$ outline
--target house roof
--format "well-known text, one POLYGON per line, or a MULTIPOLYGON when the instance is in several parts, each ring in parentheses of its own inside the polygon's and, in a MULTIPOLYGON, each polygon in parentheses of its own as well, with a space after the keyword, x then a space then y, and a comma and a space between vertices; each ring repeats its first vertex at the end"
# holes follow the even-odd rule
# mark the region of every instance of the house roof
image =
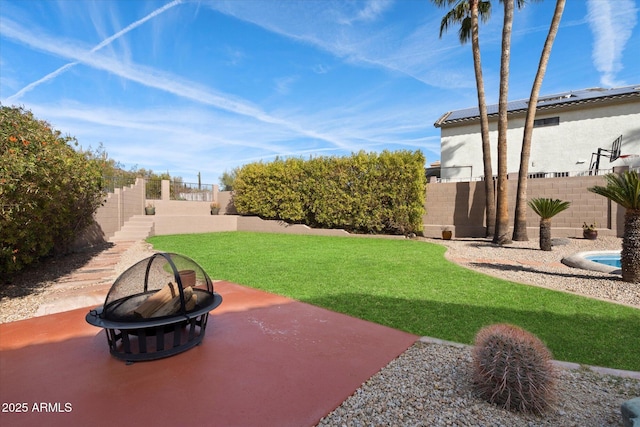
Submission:
MULTIPOLYGON (((537 106, 537 110, 556 108, 561 108, 568 105, 601 101, 609 99, 633 97, 640 97, 640 84, 636 85, 607 89, 599 88, 591 88, 550 95, 539 96, 537 106)), ((450 111, 441 116, 434 124, 435 127, 440 127, 456 123, 473 120, 479 118, 479 111, 478 106, 460 110, 450 111)), ((508 102, 507 107, 508 114, 520 112, 526 112, 528 107, 528 99, 514 101, 508 102)), ((489 117, 497 116, 498 112, 498 104, 487 105, 487 110, 489 117)))

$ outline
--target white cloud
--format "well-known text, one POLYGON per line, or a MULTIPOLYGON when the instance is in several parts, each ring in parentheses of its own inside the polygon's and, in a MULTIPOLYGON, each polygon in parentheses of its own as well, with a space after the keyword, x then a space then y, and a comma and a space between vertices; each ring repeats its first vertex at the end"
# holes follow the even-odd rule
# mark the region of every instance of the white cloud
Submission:
MULTIPOLYGON (((200 84, 183 79, 177 76, 148 67, 122 63, 113 58, 106 57, 95 51, 86 54, 87 50, 70 43, 54 39, 44 34, 34 34, 27 29, 11 21, 7 20, 0 23, 0 29, 5 37, 17 40, 34 48, 43 51, 87 65, 96 69, 107 71, 112 74, 140 84, 152 88, 203 104, 211 106, 237 114, 249 117, 262 122, 283 127, 295 132, 305 137, 319 139, 330 143, 340 148, 348 148, 347 144, 343 141, 330 135, 320 133, 311 129, 306 129, 297 124, 269 114, 250 102, 234 96, 216 91, 200 84)), ((15 95, 7 99, 8 103, 12 102, 15 95)))
POLYGON ((384 12, 390 8, 393 3, 393 0, 368 0, 363 8, 357 9, 352 17, 338 19, 340 23, 349 25, 358 21, 367 22, 372 22, 377 20, 384 12))
POLYGON ((616 82, 616 74, 623 69, 621 60, 623 51, 627 42, 631 36, 637 21, 637 10, 633 0, 618 0, 614 2, 597 0, 588 0, 587 6, 588 10, 587 18, 594 37, 592 56, 595 68, 601 73, 601 83, 605 86, 610 87, 624 85, 624 82, 616 82))
MULTIPOLYGON (((25 103, 38 116, 50 121, 54 127, 75 136, 85 147, 103 142, 111 157, 130 166, 170 170, 172 175, 187 177, 200 170, 209 172, 208 182, 213 182, 222 171, 250 161, 269 160, 276 156, 299 156, 327 154, 343 155, 353 151, 401 148, 423 149, 429 157, 439 154, 439 136, 424 137, 433 130, 431 117, 437 117, 442 107, 431 103, 417 92, 410 91, 398 102, 385 98, 389 88, 372 85, 367 93, 341 97, 339 102, 314 102, 311 110, 303 103, 277 103, 277 110, 219 90, 213 86, 197 82, 163 70, 131 62, 126 56, 127 46, 113 44, 114 51, 105 48, 106 42, 129 28, 132 24, 98 44, 65 39, 30 24, 19 24, 3 17, 0 26, 2 37, 48 55, 63 58, 68 64, 45 78, 51 79, 79 63, 100 71, 97 76, 114 76, 182 99, 153 94, 159 102, 149 106, 125 107, 123 102, 106 109, 96 98, 96 105, 56 98, 47 104, 25 103)), ((454 47, 437 40, 437 32, 433 37, 439 51, 423 44, 430 31, 427 25, 400 38, 386 31, 373 31, 370 38, 362 30, 364 24, 355 24, 359 32, 337 37, 326 46, 334 55, 421 78, 440 64, 436 60, 447 59, 454 47), (383 51, 379 56, 373 55, 376 45, 383 51)), ((299 76, 273 80, 285 95, 298 78, 302 87, 304 72, 299 76)), ((95 31, 103 37, 119 25, 93 21, 95 31)), ((318 33, 302 33, 306 44, 323 43, 319 38, 328 35, 324 30, 318 33)), ((330 72, 336 66, 310 63, 306 66, 319 74, 330 72)), ((228 57, 242 61, 246 59, 243 52, 229 48, 228 57)), ((303 26, 316 24, 310 19, 299 23, 303 26)), ((78 67, 78 72, 88 75, 90 70, 78 67)), ((443 68, 441 78, 451 78, 443 68)), ((398 80, 390 79, 388 83, 391 88, 398 80)))
POLYGON ((330 71, 330 67, 322 64, 316 64, 313 68, 313 72, 317 74, 325 74, 329 72, 330 71))
MULTIPOLYGON (((207 6, 217 11, 251 23, 271 32, 297 42, 311 45, 350 63, 358 63, 383 69, 407 76, 430 86, 446 88, 473 88, 473 82, 465 76, 473 72, 471 68, 465 69, 455 59, 461 56, 471 57, 470 50, 462 49, 457 38, 439 39, 438 30, 441 16, 428 19, 411 34, 406 34, 406 28, 392 25, 375 25, 371 23, 389 9, 392 3, 383 1, 367 3, 365 7, 354 11, 352 2, 338 1, 271 2, 245 0, 240 2, 207 2, 207 6)), ((428 11, 429 6, 425 4, 425 18, 429 18, 428 11)))
MULTIPOLYGON (((106 46, 110 45, 113 41, 117 40, 130 31, 138 27, 144 23, 171 8, 182 3, 183 0, 175 0, 155 10, 144 17, 138 20, 112 35, 104 39, 97 45, 92 48, 88 53, 94 53, 106 46)), ((20 99, 26 93, 41 84, 51 80, 62 73, 78 64, 82 60, 78 60, 64 65, 51 73, 36 81, 29 84, 7 99, 10 103, 20 99)), ((100 16, 95 11, 92 15, 92 20, 96 29, 100 33, 104 33, 101 21, 95 16, 100 16)), ((111 13, 112 19, 115 19, 115 14, 111 13)), ((11 24, 6 28, 11 28, 11 24)), ((124 49, 128 52, 128 47, 124 49)))
POLYGON ((275 86, 276 90, 279 94, 284 95, 291 93, 291 86, 295 84, 298 79, 298 76, 288 76, 286 77, 279 78, 275 80, 275 86))

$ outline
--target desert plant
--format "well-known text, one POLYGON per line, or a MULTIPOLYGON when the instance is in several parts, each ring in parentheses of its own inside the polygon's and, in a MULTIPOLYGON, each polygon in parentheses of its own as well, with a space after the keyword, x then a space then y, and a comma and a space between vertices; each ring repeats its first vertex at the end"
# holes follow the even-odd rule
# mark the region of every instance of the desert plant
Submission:
POLYGON ((540 198, 536 198, 529 201, 528 204, 540 218, 539 237, 539 245, 541 250, 550 251, 552 250, 551 237, 551 218, 561 212, 565 210, 570 206, 570 202, 562 201, 558 199, 540 198))
POLYGON ((637 171, 626 171, 621 174, 609 174, 605 176, 607 184, 606 187, 600 186, 595 186, 587 189, 589 191, 603 196, 625 208, 624 227, 624 231, 622 245, 621 260, 622 280, 626 282, 636 283, 640 283, 640 177, 637 171))
POLYGON ((516 326, 505 324, 496 324, 481 329, 476 336, 475 345, 472 352, 473 360, 473 377, 474 385, 479 395, 490 403, 494 403, 506 409, 542 414, 555 398, 555 382, 557 374, 551 362, 551 353, 543 343, 534 335, 516 326))

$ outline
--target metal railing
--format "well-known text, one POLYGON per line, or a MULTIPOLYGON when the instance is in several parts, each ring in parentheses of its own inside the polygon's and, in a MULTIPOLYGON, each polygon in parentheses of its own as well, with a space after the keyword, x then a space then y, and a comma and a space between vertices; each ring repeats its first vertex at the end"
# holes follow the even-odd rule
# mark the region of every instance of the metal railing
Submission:
POLYGON ((207 184, 187 183, 176 181, 170 181, 170 199, 173 200, 196 201, 205 201, 209 202, 213 201, 213 185, 207 184))
MULTIPOLYGON (((552 178, 569 177, 590 176, 594 175, 601 176, 611 173, 613 173, 613 169, 599 169, 595 171, 586 170, 582 171, 545 172, 537 172, 528 174, 528 179, 537 179, 552 178)), ((439 178, 435 181, 438 183, 465 182, 469 182, 484 181, 484 176, 476 176, 478 177, 454 178, 439 178)), ((640 167, 637 168, 633 167, 629 170, 640 170, 640 167)), ((495 181, 498 177, 494 175, 493 178, 495 181)))
MULTIPOLYGON (((213 202, 213 190, 214 186, 210 184, 187 183, 177 180, 169 180, 169 200, 186 201, 200 201, 213 202)), ((162 179, 145 179, 145 196, 147 200, 162 200, 162 179)))
POLYGON ((102 179, 102 190, 107 193, 114 193, 115 189, 119 189, 130 186, 135 184, 136 180, 136 177, 126 176, 104 176, 102 179))
POLYGON ((148 200, 160 200, 162 197, 162 179, 145 179, 145 198, 148 200))

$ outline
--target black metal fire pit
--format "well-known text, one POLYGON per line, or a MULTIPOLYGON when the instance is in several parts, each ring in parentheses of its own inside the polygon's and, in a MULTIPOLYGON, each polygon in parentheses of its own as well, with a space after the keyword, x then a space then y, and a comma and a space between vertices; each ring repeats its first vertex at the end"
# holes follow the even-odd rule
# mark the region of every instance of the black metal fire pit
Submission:
POLYGON ((114 357, 131 363, 137 361, 151 360, 174 355, 200 344, 204 336, 209 312, 221 304, 223 298, 214 291, 211 280, 203 269, 192 260, 184 256, 172 253, 157 253, 132 266, 119 276, 110 289, 103 306, 90 311, 85 318, 88 323, 105 329, 110 351, 114 357))

